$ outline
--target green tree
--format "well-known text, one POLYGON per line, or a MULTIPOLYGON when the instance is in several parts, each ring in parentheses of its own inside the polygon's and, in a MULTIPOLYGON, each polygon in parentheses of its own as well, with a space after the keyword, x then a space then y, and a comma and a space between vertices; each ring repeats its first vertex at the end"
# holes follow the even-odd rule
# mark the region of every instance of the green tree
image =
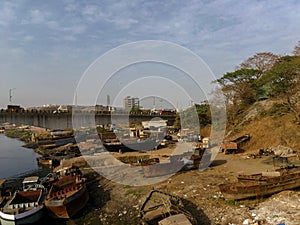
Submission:
POLYGON ((139 106, 133 106, 130 111, 130 113, 136 114, 141 112, 141 108, 140 110, 139 106))
POLYGON ((180 128, 182 124, 184 128, 191 128, 196 127, 195 121, 197 121, 199 126, 204 127, 209 124, 211 124, 211 115, 210 106, 207 101, 205 101, 201 104, 196 104, 193 106, 177 114, 174 124, 175 128, 180 128))
POLYGON ((225 74, 220 78, 215 81, 216 83, 220 84, 222 90, 227 100, 226 100, 228 104, 241 105, 239 106, 243 107, 247 106, 252 103, 256 100, 257 88, 256 79, 257 81, 258 74, 261 74, 261 71, 253 69, 239 69, 233 72, 229 72, 225 74))
POLYGON ((285 100, 284 102, 288 107, 294 114, 298 124, 300 121, 299 109, 300 91, 300 81, 299 77, 300 73, 300 56, 284 56, 274 65, 272 69, 265 73, 260 80, 261 83, 268 86, 270 89, 270 96, 273 97, 283 98, 285 100))
POLYGON ((174 125, 175 130, 180 130, 181 128, 181 124, 180 117, 179 113, 176 113, 176 115, 174 125))

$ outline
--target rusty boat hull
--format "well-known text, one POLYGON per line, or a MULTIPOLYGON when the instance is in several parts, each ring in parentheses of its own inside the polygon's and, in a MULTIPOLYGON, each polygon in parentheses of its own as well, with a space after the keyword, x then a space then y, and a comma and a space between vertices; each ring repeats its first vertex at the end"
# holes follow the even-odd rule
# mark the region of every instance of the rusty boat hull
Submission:
POLYGON ((270 177, 260 174, 245 176, 240 176, 237 182, 219 185, 220 190, 222 193, 225 199, 230 200, 238 200, 250 198, 256 198, 270 195, 286 190, 294 189, 300 187, 300 167, 289 169, 282 169, 277 171, 279 172, 278 176, 270 176, 270 177))
POLYGON ((81 210, 84 208, 87 203, 89 199, 89 196, 86 187, 85 183, 78 183, 80 184, 68 185, 67 187, 63 187, 59 190, 54 191, 52 190, 51 189, 45 201, 45 205, 50 215, 51 216, 55 218, 71 218, 81 210))

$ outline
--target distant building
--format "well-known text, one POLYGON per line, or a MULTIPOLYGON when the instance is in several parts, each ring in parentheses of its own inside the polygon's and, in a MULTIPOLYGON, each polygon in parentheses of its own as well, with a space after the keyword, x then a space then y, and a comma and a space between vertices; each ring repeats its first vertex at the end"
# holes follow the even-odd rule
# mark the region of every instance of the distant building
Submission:
POLYGON ((25 109, 19 106, 21 105, 7 105, 7 111, 14 112, 18 112, 23 110, 25 109))
POLYGON ((128 96, 127 95, 124 99, 124 106, 125 110, 129 110, 133 107, 135 106, 140 107, 139 102, 139 98, 128 96))

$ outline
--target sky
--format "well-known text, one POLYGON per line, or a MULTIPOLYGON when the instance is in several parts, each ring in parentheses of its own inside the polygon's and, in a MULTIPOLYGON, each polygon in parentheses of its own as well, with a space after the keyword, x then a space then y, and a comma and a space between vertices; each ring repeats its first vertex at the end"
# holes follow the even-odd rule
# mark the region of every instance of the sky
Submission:
MULTIPOLYGON (((99 58, 114 49, 132 42, 151 40, 170 42, 189 50, 201 58, 216 78, 221 77, 224 73, 232 71, 242 62, 256 53, 261 52, 269 52, 282 55, 291 54, 294 47, 300 39, 300 1, 294 0, 283 1, 279 0, 194 0, 188 1, 172 0, 168 1, 154 0, 140 1, 136 0, 112 1, 86 1, 64 0, 43 1, 31 0, 9 1, 1 0, 0 5, 0 108, 5 108, 9 101, 9 89, 12 94, 12 104, 19 104, 24 107, 37 106, 47 104, 73 104, 76 89, 89 69, 99 58)), ((200 102, 205 95, 196 96, 197 88, 191 83, 185 83, 189 78, 185 79, 182 71, 177 68, 164 64, 155 70, 157 63, 152 63, 152 67, 145 63, 132 69, 132 64, 126 67, 112 75, 110 81, 99 92, 102 96, 95 97, 98 104, 106 104, 105 95, 118 96, 121 100, 125 95, 130 95, 141 98, 148 98, 156 93, 156 88, 164 91, 159 96, 172 96, 171 105, 184 107, 189 101, 200 102), (194 87, 194 92, 191 96, 181 99, 182 93, 191 91, 194 87), (126 85, 118 88, 113 81, 119 84, 125 81, 126 85), (143 72, 149 76, 143 78, 143 72), (172 77, 176 72, 178 77, 172 77), (127 88, 130 83, 133 88, 127 88), (152 95, 149 90, 153 90, 152 95)), ((89 90, 79 92, 82 95, 89 95, 89 90)), ((81 104, 94 104, 83 99, 81 104)), ((122 104, 120 100, 112 101, 116 104, 122 104)), ((165 54, 163 49, 158 54, 165 54)), ((107 61, 106 66, 112 66, 107 61)))

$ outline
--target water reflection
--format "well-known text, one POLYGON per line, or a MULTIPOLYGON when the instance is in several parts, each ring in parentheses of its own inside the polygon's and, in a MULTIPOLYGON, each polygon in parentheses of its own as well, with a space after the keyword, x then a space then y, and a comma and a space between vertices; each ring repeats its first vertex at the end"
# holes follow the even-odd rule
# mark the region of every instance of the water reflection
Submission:
POLYGON ((16 139, 8 138, 4 134, 0 134, 0 178, 6 178, 32 172, 37 170, 38 166, 36 160, 39 155, 31 150, 23 147, 22 146, 24 143, 16 139))

